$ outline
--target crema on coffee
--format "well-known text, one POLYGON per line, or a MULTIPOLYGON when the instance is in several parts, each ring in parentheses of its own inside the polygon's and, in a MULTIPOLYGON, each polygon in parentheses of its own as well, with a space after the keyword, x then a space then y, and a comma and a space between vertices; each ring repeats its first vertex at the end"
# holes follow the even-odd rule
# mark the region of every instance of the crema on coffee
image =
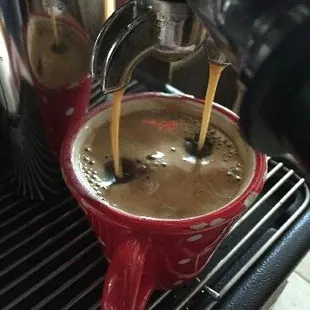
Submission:
POLYGON ((72 86, 76 83, 88 73, 89 69, 91 50, 90 45, 84 37, 72 26, 63 22, 57 21, 58 44, 55 43, 55 35, 53 29, 53 24, 50 18, 37 17, 30 20, 28 28, 27 39, 28 55, 32 71, 37 81, 43 86, 53 89, 65 86, 72 86))
POLYGON ((135 215, 165 219, 177 219, 197 216, 217 210, 229 202, 238 195, 243 184, 244 172, 244 165, 233 142, 222 132, 211 124, 209 128, 208 139, 208 149, 205 156, 198 158, 191 151, 191 144, 198 139, 201 119, 197 116, 186 113, 186 109, 179 110, 173 107, 173 101, 170 108, 136 111, 122 116, 120 124, 120 153, 122 158, 124 179, 120 180, 115 179, 112 157, 112 149, 110 135, 110 123, 106 123, 96 128, 85 138, 80 154, 80 167, 85 179, 97 197, 113 207, 135 215))

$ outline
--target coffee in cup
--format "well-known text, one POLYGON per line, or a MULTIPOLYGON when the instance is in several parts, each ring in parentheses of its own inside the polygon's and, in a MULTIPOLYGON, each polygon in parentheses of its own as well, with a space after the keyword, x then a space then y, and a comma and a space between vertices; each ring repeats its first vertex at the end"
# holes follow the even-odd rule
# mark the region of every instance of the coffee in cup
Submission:
POLYGON ((57 24, 58 42, 55 41, 54 25, 49 17, 35 17, 30 20, 28 28, 27 43, 29 60, 33 75, 38 83, 43 86, 50 89, 55 89, 76 83, 88 73, 91 53, 91 46, 85 36, 83 36, 77 26, 57 20, 57 24))
POLYGON ((176 100, 166 101, 155 100, 151 102, 152 107, 145 110, 142 105, 136 105, 130 112, 124 104, 124 109, 120 124, 120 149, 123 174, 123 178, 119 179, 114 173, 110 132, 110 120, 88 126, 93 126, 85 138, 80 153, 80 166, 87 185, 99 199, 113 207, 128 213, 140 216, 165 219, 178 219, 198 216, 217 210, 231 201, 240 193, 244 180, 244 171, 245 167, 237 146, 231 138, 215 125, 211 124, 209 131, 209 136, 201 153, 197 154, 197 144, 199 136, 201 116, 195 112, 190 105, 179 105, 176 100))

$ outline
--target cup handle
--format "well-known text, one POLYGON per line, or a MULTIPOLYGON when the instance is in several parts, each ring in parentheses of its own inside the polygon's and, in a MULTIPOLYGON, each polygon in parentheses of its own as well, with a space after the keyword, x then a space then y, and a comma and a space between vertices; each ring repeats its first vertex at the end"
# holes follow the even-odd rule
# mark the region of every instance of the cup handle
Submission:
POLYGON ((116 252, 111 261, 107 272, 103 290, 102 301, 102 310, 141 310, 145 309, 149 298, 154 288, 154 279, 150 276, 145 274, 145 268, 146 258, 150 248, 150 241, 133 237, 123 241, 121 245, 117 248, 116 252))

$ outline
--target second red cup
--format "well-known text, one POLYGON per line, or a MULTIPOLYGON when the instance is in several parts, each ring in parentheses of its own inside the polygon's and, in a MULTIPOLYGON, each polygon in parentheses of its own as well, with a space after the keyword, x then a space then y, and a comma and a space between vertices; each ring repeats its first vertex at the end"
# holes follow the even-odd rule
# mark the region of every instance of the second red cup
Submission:
POLYGON ((45 133, 49 147, 53 154, 58 159, 62 142, 69 128, 82 117, 87 111, 90 99, 92 81, 89 69, 89 65, 91 56, 91 43, 86 32, 71 19, 57 18, 58 43, 55 42, 55 35, 52 22, 50 16, 33 16, 29 21, 26 34, 27 38, 27 49, 29 62, 30 66, 36 86, 37 99, 45 133))

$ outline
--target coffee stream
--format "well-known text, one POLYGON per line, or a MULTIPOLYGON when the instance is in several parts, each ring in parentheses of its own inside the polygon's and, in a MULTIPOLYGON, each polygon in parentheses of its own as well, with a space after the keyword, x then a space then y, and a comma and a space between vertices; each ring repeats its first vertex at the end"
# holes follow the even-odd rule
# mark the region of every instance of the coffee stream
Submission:
MULTIPOLYGON (((218 83, 220 79, 222 72, 225 68, 225 66, 216 64, 209 62, 209 80, 206 92, 204 108, 202 118, 202 122, 200 128, 200 132, 198 142, 198 144, 195 137, 191 141, 187 141, 187 148, 191 154, 200 157, 207 155, 210 151, 209 145, 206 141, 212 109, 212 105, 216 92, 218 83)), ((124 90, 120 90, 114 93, 113 108, 111 126, 110 130, 111 132, 112 152, 114 164, 114 170, 115 174, 118 179, 122 179, 123 175, 122 166, 120 158, 119 145, 119 126, 121 111, 121 104, 124 93, 124 90)))
POLYGON ((217 88, 218 83, 220 79, 222 72, 225 67, 225 66, 209 63, 209 80, 206 92, 204 108, 201 126, 199 138, 198 143, 198 153, 200 153, 203 149, 206 141, 212 109, 212 103, 213 103, 217 88))
POLYGON ((57 89, 60 87, 66 87, 70 85, 78 84, 88 74, 89 68, 89 62, 91 51, 91 46, 83 33, 78 31, 72 26, 61 20, 57 20, 57 26, 58 44, 56 44, 55 31, 55 25, 51 20, 51 16, 47 17, 35 16, 30 19, 27 31, 27 45, 30 65, 34 76, 37 83, 44 87, 51 89, 57 89))
POLYGON ((50 15, 52 23, 53 33, 54 38, 54 42, 51 46, 51 50, 56 54, 64 54, 68 48, 65 42, 60 42, 60 39, 58 27, 53 4, 54 0, 49 0, 50 11, 50 15))
POLYGON ((55 43, 57 46, 59 43, 59 38, 57 25, 56 16, 55 16, 53 4, 54 0, 49 0, 50 12, 53 28, 53 31, 55 43))
POLYGON ((120 159, 119 142, 119 128, 120 122, 121 106, 122 100, 124 93, 124 89, 115 92, 114 95, 112 110, 112 116, 110 128, 111 138, 112 149, 112 153, 114 165, 114 170, 115 174, 118 179, 122 179, 123 177, 123 173, 122 164, 120 159))
POLYGON ((115 0, 103 0, 103 12, 104 20, 106 21, 112 14, 115 10, 115 0))

